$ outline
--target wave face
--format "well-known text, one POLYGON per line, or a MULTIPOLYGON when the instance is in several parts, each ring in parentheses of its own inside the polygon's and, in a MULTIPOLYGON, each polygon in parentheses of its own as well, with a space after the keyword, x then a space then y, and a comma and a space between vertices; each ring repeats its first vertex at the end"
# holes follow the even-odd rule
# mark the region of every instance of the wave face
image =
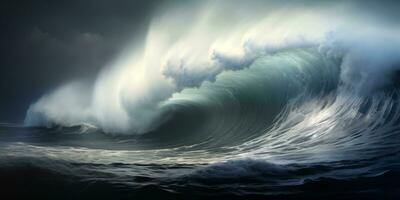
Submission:
MULTIPOLYGON (((13 179, 26 170, 45 175, 63 187, 71 188, 71 191, 57 191, 75 195, 74 189, 92 185, 80 195, 94 197, 92 191, 100 191, 101 197, 112 197, 116 192, 123 198, 155 196, 174 198, 198 195, 204 198, 219 198, 245 195, 256 198, 267 196, 279 198, 325 198, 335 194, 366 198, 380 197, 399 198, 400 146, 400 111, 398 81, 398 71, 400 67, 400 39, 396 28, 381 27, 372 22, 352 21, 352 16, 344 9, 342 17, 333 18, 329 9, 323 9, 312 14, 306 10, 287 8, 280 10, 271 10, 269 14, 257 10, 243 11, 243 15, 217 12, 220 8, 230 9, 219 3, 206 3, 193 13, 179 12, 187 7, 169 8, 169 12, 156 16, 149 29, 144 48, 128 48, 113 64, 102 71, 93 85, 88 86, 80 82, 69 83, 44 96, 30 106, 23 126, 0 124, 0 171, 12 175, 4 178, 13 179), (193 23, 188 25, 179 19, 190 19, 193 23), (75 185, 65 180, 79 180, 75 185)), ((35 178, 29 184, 48 184, 45 179, 35 178)), ((23 187, 19 182, 14 182, 14 187, 23 187)), ((34 187, 33 194, 42 190, 34 187)))

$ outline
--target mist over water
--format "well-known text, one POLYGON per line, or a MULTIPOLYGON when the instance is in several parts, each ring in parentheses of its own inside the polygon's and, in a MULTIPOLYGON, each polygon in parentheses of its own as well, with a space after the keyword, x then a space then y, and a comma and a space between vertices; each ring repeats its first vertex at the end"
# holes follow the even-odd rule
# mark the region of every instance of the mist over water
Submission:
POLYGON ((92 84, 76 81, 63 85, 32 103, 27 111, 24 126, 0 125, 1 167, 6 170, 11 164, 23 168, 28 165, 39 171, 43 170, 56 180, 64 180, 58 174, 86 183, 95 180, 94 188, 106 186, 105 194, 113 194, 119 183, 129 195, 123 197, 157 195, 193 195, 217 197, 251 195, 255 197, 271 195, 275 197, 323 197, 335 194, 354 195, 360 197, 398 197, 400 187, 396 180, 399 176, 400 109, 399 105, 398 74, 400 67, 400 48, 399 27, 384 24, 366 17, 365 13, 357 11, 353 3, 323 4, 316 6, 289 5, 272 2, 266 8, 262 2, 226 4, 218 1, 165 6, 152 18, 143 47, 128 43, 124 52, 109 65, 104 68, 92 84))

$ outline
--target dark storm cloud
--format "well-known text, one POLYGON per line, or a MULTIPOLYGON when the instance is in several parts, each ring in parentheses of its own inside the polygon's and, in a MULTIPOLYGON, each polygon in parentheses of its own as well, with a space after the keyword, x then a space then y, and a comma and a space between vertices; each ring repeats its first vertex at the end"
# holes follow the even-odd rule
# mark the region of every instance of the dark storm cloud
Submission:
POLYGON ((120 1, 90 0, 84 1, 76 0, 56 1, 52 0, 30 1, 19 1, 12 0, 1 2, 0 11, 0 87, 1 94, 0 101, 0 121, 21 121, 29 104, 45 92, 70 79, 93 79, 99 70, 107 64, 127 43, 135 38, 139 42, 145 31, 150 18, 151 14, 159 2, 143 0, 139 1, 125 0, 120 1))

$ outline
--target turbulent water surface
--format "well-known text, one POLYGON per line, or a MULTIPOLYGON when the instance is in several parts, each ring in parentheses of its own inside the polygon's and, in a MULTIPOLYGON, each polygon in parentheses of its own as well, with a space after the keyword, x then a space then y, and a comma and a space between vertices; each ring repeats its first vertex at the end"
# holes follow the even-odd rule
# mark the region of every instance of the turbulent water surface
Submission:
MULTIPOLYGON (((396 30, 382 30, 371 23, 362 33, 351 31, 346 24, 332 22, 328 27, 322 21, 329 18, 328 14, 303 14, 295 9, 284 21, 280 12, 270 14, 261 20, 259 15, 229 25, 215 19, 221 18, 220 13, 207 7, 206 11, 199 11, 200 19, 179 33, 171 33, 171 25, 182 27, 175 19, 183 17, 168 14, 151 25, 143 52, 131 54, 127 53, 110 67, 104 70, 93 85, 85 87, 76 82, 65 85, 34 102, 27 112, 24 125, 0 123, 0 173, 5 193, 14 196, 34 195, 39 197, 72 199, 81 197, 114 199, 135 198, 229 198, 276 198, 289 199, 312 198, 400 198, 400 102, 397 78, 400 58, 400 45, 396 30), (210 31, 216 24, 222 27, 214 31, 210 31)), ((362 22, 353 22, 361 26, 368 26, 362 22)))

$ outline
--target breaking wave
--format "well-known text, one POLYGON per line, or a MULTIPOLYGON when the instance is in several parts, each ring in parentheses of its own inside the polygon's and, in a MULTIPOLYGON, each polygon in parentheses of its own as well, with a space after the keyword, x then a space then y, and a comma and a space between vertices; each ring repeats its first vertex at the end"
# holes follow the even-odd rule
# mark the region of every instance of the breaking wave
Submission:
POLYGON ((399 115, 398 106, 397 78, 400 61, 400 42, 395 29, 386 29, 361 21, 345 23, 334 21, 327 25, 324 20, 330 17, 324 12, 310 14, 293 10, 289 15, 285 12, 277 11, 262 17, 254 13, 244 20, 238 17, 236 21, 218 22, 222 14, 212 7, 200 8, 194 14, 186 13, 173 14, 167 13, 155 18, 149 29, 144 47, 126 50, 118 60, 101 72, 92 87, 78 82, 69 83, 46 95, 30 106, 25 119, 25 126, 42 127, 72 127, 82 125, 94 128, 84 128, 90 132, 95 128, 116 137, 138 137, 144 140, 133 144, 131 148, 136 148, 144 143, 154 143, 154 146, 206 150, 214 148, 234 148, 235 156, 250 153, 253 158, 268 152, 296 152, 313 152, 315 147, 318 151, 343 151, 379 148, 391 149, 393 145, 379 146, 384 138, 395 137, 399 115), (183 17, 189 17, 194 23, 187 27, 178 20, 183 17), (362 32, 354 32, 354 27, 364 28, 362 32))

